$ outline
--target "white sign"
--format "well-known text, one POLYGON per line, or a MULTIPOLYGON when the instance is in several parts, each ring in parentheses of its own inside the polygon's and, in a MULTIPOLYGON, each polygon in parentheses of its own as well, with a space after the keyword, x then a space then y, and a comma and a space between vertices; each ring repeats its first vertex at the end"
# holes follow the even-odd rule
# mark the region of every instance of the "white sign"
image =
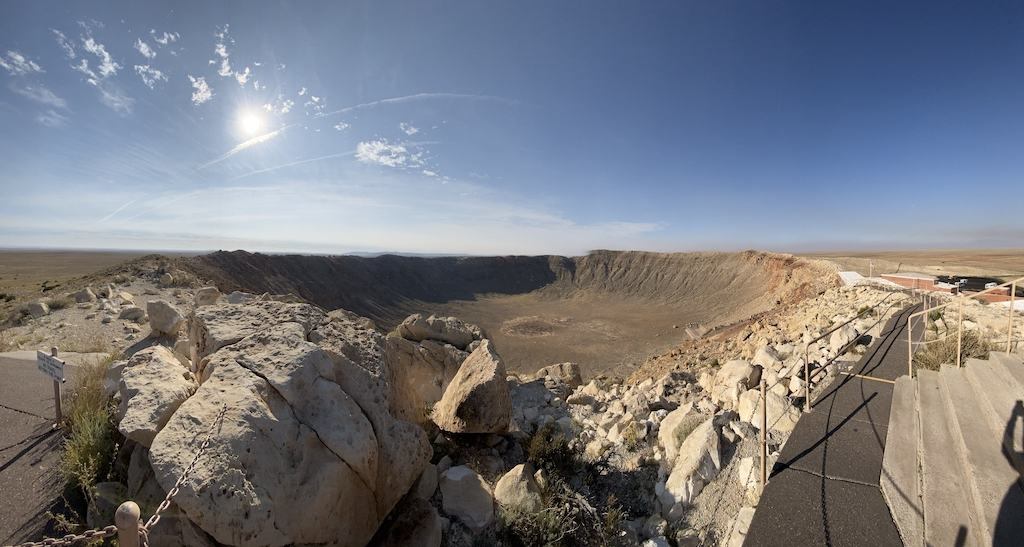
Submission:
POLYGON ((56 357, 42 351, 37 351, 37 366, 38 370, 50 376, 55 380, 60 381, 64 379, 64 362, 56 357))

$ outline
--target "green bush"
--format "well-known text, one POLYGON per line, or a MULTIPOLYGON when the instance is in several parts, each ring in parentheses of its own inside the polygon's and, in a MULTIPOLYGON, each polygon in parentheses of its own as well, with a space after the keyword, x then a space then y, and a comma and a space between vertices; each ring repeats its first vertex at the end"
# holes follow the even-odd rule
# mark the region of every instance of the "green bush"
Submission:
POLYGON ((47 300, 46 303, 52 312, 53 311, 63 309, 71 306, 73 302, 71 298, 66 296, 64 297, 52 298, 47 300))
POLYGON ((568 441, 558 426, 553 423, 549 423, 542 427, 530 438, 527 448, 527 460, 539 469, 557 472, 572 472, 577 466, 578 460, 577 455, 571 448, 568 441))
POLYGON ((117 356, 111 354, 108 358, 81 367, 71 388, 64 397, 66 436, 61 463, 61 472, 70 485, 79 487, 87 497, 96 483, 105 480, 110 471, 119 438, 114 420, 114 404, 105 392, 103 385, 107 369, 117 356))

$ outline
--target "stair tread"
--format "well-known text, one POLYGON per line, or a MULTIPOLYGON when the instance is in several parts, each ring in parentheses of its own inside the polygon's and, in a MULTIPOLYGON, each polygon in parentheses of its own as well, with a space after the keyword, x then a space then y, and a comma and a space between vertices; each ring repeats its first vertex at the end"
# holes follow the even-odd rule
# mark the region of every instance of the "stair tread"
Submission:
POLYGON ((925 543, 932 545, 951 545, 966 530, 970 538, 977 538, 977 520, 971 504, 963 503, 972 495, 958 452, 953 449, 955 441, 951 426, 953 418, 947 407, 941 388, 939 372, 922 370, 918 374, 918 403, 921 432, 921 469, 925 532, 925 543))
MULTIPOLYGON (((982 403, 980 396, 968 381, 965 369, 943 366, 940 374, 954 419, 953 433, 961 438, 959 444, 969 473, 972 498, 977 513, 980 517, 978 533, 983 537, 983 543, 990 544, 1003 507, 1004 499, 1009 489, 1017 487, 1018 474, 1002 451, 1001 433, 992 429, 991 409, 982 403)), ((1024 526, 1018 525, 1020 532, 1024 533, 1024 526)))
POLYGON ((922 545, 923 533, 923 517, 918 478, 918 444, 920 439, 916 403, 916 385, 912 377, 904 376, 896 380, 892 398, 892 405, 880 480, 880 488, 888 504, 894 521, 905 544, 916 547, 922 545))
POLYGON ((990 352, 989 360, 1002 366, 1010 376, 1016 380, 1019 388, 1024 389, 1024 362, 1019 357, 1003 352, 990 352))

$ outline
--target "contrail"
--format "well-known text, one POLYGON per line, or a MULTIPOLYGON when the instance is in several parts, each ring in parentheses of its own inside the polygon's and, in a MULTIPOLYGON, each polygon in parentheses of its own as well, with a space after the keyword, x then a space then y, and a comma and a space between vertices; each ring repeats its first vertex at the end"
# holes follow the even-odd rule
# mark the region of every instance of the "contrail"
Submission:
POLYGON ((102 223, 108 220, 123 210, 127 207, 135 203, 138 200, 134 199, 123 204, 112 212, 107 215, 97 222, 102 223))
POLYGON ((257 136, 238 144, 224 154, 206 163, 199 166, 198 169, 201 170, 220 162, 228 158, 241 151, 258 144, 265 142, 274 138, 288 128, 297 124, 292 124, 273 131, 257 136))
POLYGON ((228 180, 233 181, 255 175, 293 166, 329 159, 339 157, 354 155, 355 151, 346 151, 348 152, 337 153, 318 157, 299 160, 279 165, 257 170, 242 174, 228 180))

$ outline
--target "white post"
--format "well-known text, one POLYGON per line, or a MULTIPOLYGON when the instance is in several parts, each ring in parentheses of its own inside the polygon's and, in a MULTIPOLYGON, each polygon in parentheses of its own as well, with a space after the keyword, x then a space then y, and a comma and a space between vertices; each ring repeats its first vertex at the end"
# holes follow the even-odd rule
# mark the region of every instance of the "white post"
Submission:
POLYGON ((117 528, 118 540, 119 547, 139 547, 140 541, 139 532, 141 511, 138 505, 132 501, 126 501, 117 508, 115 515, 115 524, 117 528))
MULTIPOLYGON (((62 419, 61 392, 60 380, 54 379, 53 382, 54 399, 55 409, 55 422, 54 427, 58 429, 61 425, 62 419)), ((58 349, 55 347, 51 347, 51 354, 54 358, 58 358, 58 349)))

